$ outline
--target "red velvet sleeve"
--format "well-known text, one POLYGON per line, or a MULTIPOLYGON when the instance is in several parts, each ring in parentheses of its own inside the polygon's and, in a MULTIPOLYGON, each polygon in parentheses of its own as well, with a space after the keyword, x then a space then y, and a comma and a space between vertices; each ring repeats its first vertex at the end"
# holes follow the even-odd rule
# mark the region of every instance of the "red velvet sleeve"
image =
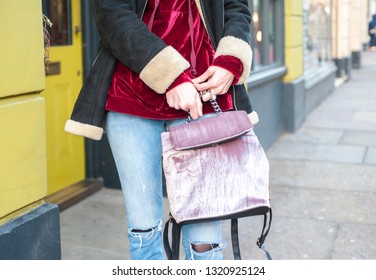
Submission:
POLYGON ((170 85, 166 92, 167 92, 177 86, 185 82, 191 82, 194 77, 191 75, 190 70, 185 70, 181 75, 176 78, 174 82, 170 85))
MULTIPOLYGON (((225 69, 232 73, 234 75, 234 79, 232 84, 236 84, 241 76, 241 75, 243 71, 243 65, 241 61, 237 58, 232 56, 226 55, 221 55, 214 59, 213 63, 211 65, 220 67, 225 69)), ((190 70, 186 70, 171 84, 167 91, 168 91, 181 84, 185 82, 191 82, 191 81, 194 77, 191 75, 190 70)))
POLYGON ((220 67, 225 69, 229 71, 234 75, 234 79, 232 84, 236 84, 241 76, 241 75, 243 71, 243 65, 241 61, 237 58, 232 56, 226 55, 221 55, 214 59, 214 60, 212 64, 211 65, 220 67))

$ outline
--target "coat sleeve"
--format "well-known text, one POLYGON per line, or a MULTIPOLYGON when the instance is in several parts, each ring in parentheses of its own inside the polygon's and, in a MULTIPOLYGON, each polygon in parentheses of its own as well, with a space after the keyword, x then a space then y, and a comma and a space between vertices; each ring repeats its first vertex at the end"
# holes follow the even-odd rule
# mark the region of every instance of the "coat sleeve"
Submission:
POLYGON ((94 17, 102 42, 115 58, 133 71, 139 74, 141 79, 147 85, 158 93, 164 93, 174 80, 190 66, 188 61, 172 47, 165 44, 164 41, 150 31, 147 26, 137 15, 133 10, 129 1, 121 0, 92 0, 91 3, 94 17))
POLYGON ((238 84, 244 83, 248 77, 250 73, 252 59, 251 38, 251 25, 252 19, 247 0, 224 0, 224 30, 222 38, 219 42, 215 57, 222 55, 229 55, 237 58, 243 63, 243 71, 237 83, 238 84))

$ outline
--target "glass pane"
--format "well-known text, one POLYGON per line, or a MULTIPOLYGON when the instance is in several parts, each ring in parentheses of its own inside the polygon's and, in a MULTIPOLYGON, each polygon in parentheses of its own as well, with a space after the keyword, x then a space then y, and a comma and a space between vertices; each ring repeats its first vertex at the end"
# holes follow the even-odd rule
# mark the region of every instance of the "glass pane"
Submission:
POLYGON ((71 22, 71 9, 69 0, 43 0, 42 3, 43 10, 43 14, 49 18, 53 25, 49 30, 50 36, 50 42, 51 46, 72 45, 71 22))
POLYGON ((254 50, 253 48, 254 56, 254 67, 256 68, 261 65, 261 59, 262 43, 261 45, 262 40, 262 36, 261 15, 261 5, 260 0, 253 0, 253 37, 252 35, 254 46, 254 50))
POLYGON ((318 67, 322 64, 331 60, 331 31, 330 0, 306 0, 305 3, 305 62, 305 68, 309 69, 318 67))

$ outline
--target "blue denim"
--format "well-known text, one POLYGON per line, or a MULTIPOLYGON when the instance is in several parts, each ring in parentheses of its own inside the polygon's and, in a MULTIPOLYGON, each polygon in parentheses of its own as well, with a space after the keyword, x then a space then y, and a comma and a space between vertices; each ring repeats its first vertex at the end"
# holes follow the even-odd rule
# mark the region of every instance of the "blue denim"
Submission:
MULTIPOLYGON (((125 201, 131 259, 138 260, 144 259, 157 260, 165 259, 162 236, 163 212, 162 169, 162 146, 160 134, 172 126, 183 123, 186 119, 172 120, 168 121, 147 119, 108 111, 105 122, 105 129, 118 171, 125 201)), ((187 259, 201 260, 206 259, 222 259, 222 249, 226 246, 222 243, 221 228, 221 222, 209 222, 182 226, 182 242, 187 259), (192 247, 199 244, 214 244, 213 249, 203 253, 198 253, 192 247)))

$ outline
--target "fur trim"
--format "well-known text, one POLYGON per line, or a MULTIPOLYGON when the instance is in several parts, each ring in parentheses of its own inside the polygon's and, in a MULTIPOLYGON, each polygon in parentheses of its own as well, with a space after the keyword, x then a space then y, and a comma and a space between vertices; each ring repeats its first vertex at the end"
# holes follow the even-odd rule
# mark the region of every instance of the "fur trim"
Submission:
POLYGON ((243 72, 237 84, 243 84, 249 76, 250 72, 251 65, 252 59, 252 50, 249 44, 242 40, 232 36, 226 36, 220 40, 218 47, 216 51, 215 57, 222 55, 229 55, 240 59, 243 65, 243 72))
POLYGON ((259 122, 259 118, 257 112, 254 111, 250 113, 249 112, 248 116, 250 120, 253 125, 257 124, 259 122))
POLYGON ((170 85, 174 82, 177 77, 190 67, 189 62, 176 50, 172 47, 168 46, 155 56, 144 68, 141 72, 140 75, 141 80, 157 93, 162 94, 166 92, 170 85))
POLYGON ((103 128, 87 124, 81 123, 70 119, 66 122, 64 130, 69 133, 75 134, 81 136, 82 136, 95 140, 99 140, 102 138, 103 132, 103 128))

